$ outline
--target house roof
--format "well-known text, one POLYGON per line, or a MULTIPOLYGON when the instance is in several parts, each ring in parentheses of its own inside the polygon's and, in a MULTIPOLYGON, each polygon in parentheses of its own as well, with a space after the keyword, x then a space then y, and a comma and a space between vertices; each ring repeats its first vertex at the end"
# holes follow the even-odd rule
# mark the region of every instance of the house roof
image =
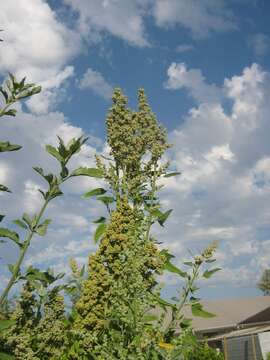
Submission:
POLYGON ((228 333, 220 334, 216 336, 208 338, 207 341, 214 341, 221 340, 225 338, 234 338, 238 337, 245 336, 262 333, 265 332, 269 332, 270 330, 270 325, 266 325, 264 326, 257 326, 243 329, 237 330, 232 331, 228 333))
POLYGON ((191 312, 190 307, 186 307, 184 310, 184 315, 188 318, 192 318, 193 322, 192 323, 195 331, 203 331, 226 328, 235 327, 267 309, 270 308, 270 296, 263 296, 259 297, 249 298, 231 299, 211 301, 202 301, 203 308, 207 311, 212 313, 216 315, 216 316, 212 318, 208 318, 194 317, 191 312))

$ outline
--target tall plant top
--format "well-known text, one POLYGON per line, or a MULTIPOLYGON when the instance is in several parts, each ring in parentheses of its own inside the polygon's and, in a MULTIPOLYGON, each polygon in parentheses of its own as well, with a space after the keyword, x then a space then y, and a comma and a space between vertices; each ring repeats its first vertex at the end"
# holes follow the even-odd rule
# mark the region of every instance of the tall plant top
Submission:
MULTIPOLYGON (((138 111, 133 111, 127 107, 127 99, 122 93, 120 89, 116 89, 113 95, 113 105, 109 111, 106 122, 107 134, 107 142, 110 147, 110 154, 113 160, 107 168, 103 166, 106 178, 109 182, 112 189, 118 197, 124 195, 128 197, 134 204, 142 204, 146 197, 149 196, 153 186, 157 179, 166 172, 167 164, 161 165, 158 163, 169 146, 166 139, 166 131, 157 121, 155 116, 148 105, 144 90, 140 89, 138 93, 138 111)), ((101 166, 101 159, 99 156, 98 161, 98 166, 101 166)))

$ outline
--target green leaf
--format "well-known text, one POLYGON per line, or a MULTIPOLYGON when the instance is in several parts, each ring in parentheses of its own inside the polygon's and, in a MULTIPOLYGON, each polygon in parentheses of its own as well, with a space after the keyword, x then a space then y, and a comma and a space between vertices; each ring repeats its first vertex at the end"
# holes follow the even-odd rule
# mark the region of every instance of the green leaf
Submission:
POLYGON ((24 229, 28 229, 27 225, 22 221, 19 219, 17 219, 13 221, 13 223, 20 227, 24 229))
POLYGON ((184 318, 183 318, 180 323, 180 327, 183 329, 186 329, 190 327, 192 323, 192 319, 184 318))
POLYGON ((165 212, 166 213, 161 213, 161 214, 158 218, 158 222, 163 228, 164 224, 170 215, 173 210, 171 209, 165 212))
POLYGON ((179 175, 182 173, 180 172, 173 172, 171 173, 165 174, 164 177, 166 178, 179 175))
POLYGON ((51 221, 50 219, 46 219, 44 222, 35 229, 35 232, 41 236, 44 236, 46 234, 48 225, 49 225, 51 221))
POLYGON ((221 268, 215 268, 211 270, 207 270, 203 273, 203 277, 207 279, 211 277, 215 272, 216 274, 216 272, 221 270, 221 268))
POLYGON ((164 224, 168 218, 172 211, 172 209, 169 210, 165 212, 164 213, 159 210, 160 209, 156 209, 151 211, 152 216, 153 216, 157 219, 159 224, 160 224, 163 228, 164 224))
POLYGON ((191 267, 194 265, 193 262, 189 261, 185 262, 182 263, 185 265, 191 267))
POLYGON ((8 187, 7 187, 4 185, 0 184, 0 191, 7 192, 11 193, 11 192, 8 187))
POLYGON ((102 216, 101 217, 94 221, 92 222, 97 224, 99 223, 103 223, 106 222, 106 218, 102 216))
POLYGON ((0 320, 0 332, 9 328, 17 322, 14 320, 0 320))
POLYGON ((100 196, 96 198, 98 199, 97 200, 103 201, 102 202, 106 205, 107 205, 114 202, 115 200, 113 197, 109 196, 100 196))
POLYGON ((169 250, 163 249, 164 250, 160 251, 160 255, 165 256, 165 261, 163 269, 173 273, 175 273, 185 278, 188 274, 180 269, 170 262, 171 259, 175 257, 167 251, 169 250))
POLYGON ((11 116, 15 117, 17 112, 17 110, 15 109, 10 109, 6 111, 5 110, 4 115, 11 116))
POLYGON ((187 273, 183 271, 177 267, 169 261, 167 261, 164 265, 164 270, 174 273, 175 273, 179 275, 184 278, 187 277, 187 273))
POLYGON ((70 176, 86 176, 98 178, 102 178, 103 176, 103 171, 97 168, 93 168, 81 167, 72 172, 70 176))
POLYGON ((102 236, 106 230, 106 224, 102 223, 97 227, 97 228, 94 235, 94 240, 96 244, 102 236))
POLYGON ((11 143, 7 141, 5 142, 0 142, 0 152, 7 152, 16 151, 22 148, 22 146, 15 144, 9 144, 11 143))
POLYGON ((0 228, 0 237, 3 237, 8 238, 15 242, 17 245, 21 245, 19 241, 19 235, 17 233, 6 228, 0 228))
POLYGON ((54 157, 61 163, 64 161, 63 157, 62 157, 56 148, 50 145, 46 145, 46 151, 51 155, 54 157))
POLYGON ((157 315, 153 315, 149 314, 151 315, 146 315, 143 317, 143 321, 148 323, 151 322, 156 321, 158 320, 158 316, 157 315))
POLYGON ((97 188, 95 189, 94 189, 86 193, 81 197, 86 198, 87 198, 95 196, 102 195, 106 193, 106 190, 102 188, 97 188))
POLYGON ((50 186, 53 182, 53 181, 57 181, 56 180, 53 174, 50 173, 46 175, 45 174, 43 169, 39 167, 33 167, 33 169, 47 181, 50 186))
POLYGON ((215 317, 215 315, 209 312, 205 311, 200 303, 196 303, 191 305, 191 310, 193 315, 199 317, 207 318, 211 318, 215 317))
POLYGON ((32 226, 32 220, 28 214, 27 213, 23 213, 22 220, 23 218, 24 222, 29 226, 30 230, 32 226))
POLYGON ((9 270, 11 273, 12 275, 14 272, 14 267, 16 267, 12 264, 9 264, 7 265, 9 270))
POLYGON ((7 353, 1 352, 0 353, 0 359, 3 360, 15 360, 15 356, 12 355, 7 353))

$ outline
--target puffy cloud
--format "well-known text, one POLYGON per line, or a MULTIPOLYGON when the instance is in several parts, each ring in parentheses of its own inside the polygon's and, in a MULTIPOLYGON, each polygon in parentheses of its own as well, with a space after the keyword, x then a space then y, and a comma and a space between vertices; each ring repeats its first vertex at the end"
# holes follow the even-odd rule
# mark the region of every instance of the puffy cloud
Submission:
POLYGON ((82 89, 90 89, 97 94, 102 97, 108 100, 109 99, 111 98, 113 90, 112 86, 106 81, 101 73, 90 68, 88 68, 79 82, 79 87, 82 89))
MULTIPOLYGON (((12 219, 21 218, 23 211, 32 215, 38 211, 42 204, 42 199, 38 189, 46 189, 47 185, 41 177, 33 171, 32 166, 39 166, 43 168, 45 172, 59 172, 59 166, 56 160, 45 152, 45 144, 56 144, 58 135, 67 141, 74 137, 82 136, 83 132, 81 128, 71 125, 62 113, 50 113, 46 115, 39 115, 27 114, 20 111, 15 119, 1 119, 1 134, 3 138, 7 138, 13 143, 20 143, 23 147, 20 151, 11 153, 3 153, 1 157, 1 179, 13 190, 12 194, 1 193, 1 213, 7 214, 5 227, 12 219)), ((93 201, 82 200, 80 195, 89 190, 101 185, 96 179, 84 177, 77 177, 61 186, 65 196, 52 200, 43 218, 52 218, 45 240, 35 236, 28 256, 26 264, 44 267, 51 265, 67 264, 69 257, 74 255, 86 257, 90 250, 94 248, 91 238, 95 227, 92 221, 105 213, 104 209, 93 201)), ((73 169, 82 166, 94 167, 94 155, 97 151, 96 144, 100 142, 91 137, 87 144, 83 145, 81 153, 75 155, 68 168, 73 169)), ((2 267, 4 263, 12 263, 17 253, 12 245, 1 244, 2 267)))
POLYGON ((171 27, 176 25, 180 25, 190 31, 192 36, 196 38, 203 38, 209 36, 212 31, 221 32, 237 28, 236 27, 232 13, 228 9, 223 0, 199 0, 201 1, 191 0, 187 1, 183 0, 156 0, 154 6, 153 12, 157 25, 163 27, 171 27))
POLYGON ((84 0, 64 0, 64 2, 72 8, 78 15, 78 24, 79 30, 87 39, 90 35, 90 40, 99 40, 106 33, 120 38, 132 45, 143 47, 148 45, 148 41, 145 32, 143 20, 143 17, 145 13, 145 8, 148 4, 149 1, 133 0, 94 0, 90 1, 84 0))
POLYGON ((194 99, 199 102, 215 102, 219 100, 222 94, 221 90, 216 85, 212 84, 207 84, 205 78, 202 73, 200 69, 190 69, 189 71, 184 63, 172 63, 167 71, 168 79, 165 85, 165 88, 173 90, 179 89, 186 88, 194 99))
MULTIPOLYGON (((224 95, 222 99, 226 106, 226 111, 221 101, 213 103, 210 96, 209 100, 197 96, 198 106, 190 110, 182 124, 170 134, 170 142, 174 144, 169 157, 173 168, 183 173, 180 177, 166 179, 167 190, 163 190, 167 205, 175 210, 168 224, 168 233, 165 238, 173 239, 173 248, 178 254, 178 258, 183 257, 183 248, 200 249, 212 240, 219 239, 222 262, 225 270, 213 280, 231 283, 238 286, 240 282, 253 287, 263 267, 269 267, 270 263, 265 251, 268 242, 270 213, 269 208, 270 193, 269 189, 270 173, 270 146, 268 142, 270 105, 267 99, 269 92, 269 73, 260 68, 256 63, 243 70, 242 74, 224 80, 224 86, 218 90, 224 95), (230 99, 231 109, 227 107, 230 99), (180 244, 177 248, 177 238, 180 244), (232 278, 232 273, 237 274, 232 278)), ((185 77, 187 71, 181 63, 180 68, 183 73, 173 79, 169 77, 170 88, 178 89, 184 87, 195 92, 194 86, 201 88, 202 82, 198 86, 199 70, 194 81, 189 83, 185 77)), ((169 69, 177 69, 177 63, 169 69)))
POLYGON ((5 75, 9 70, 20 78, 26 76, 28 81, 38 83, 42 86, 44 91, 40 94, 36 96, 28 102, 29 108, 33 111, 39 113, 45 113, 56 103, 59 93, 58 89, 73 73, 73 66, 67 66, 67 62, 80 52, 80 38, 78 34, 70 29, 58 20, 55 12, 49 7, 48 3, 42 0, 23 0, 19 2, 15 0, 11 0, 2 4, 0 18, 1 27, 5 30, 2 34, 3 42, 1 43, 0 64, 0 72, 5 75))

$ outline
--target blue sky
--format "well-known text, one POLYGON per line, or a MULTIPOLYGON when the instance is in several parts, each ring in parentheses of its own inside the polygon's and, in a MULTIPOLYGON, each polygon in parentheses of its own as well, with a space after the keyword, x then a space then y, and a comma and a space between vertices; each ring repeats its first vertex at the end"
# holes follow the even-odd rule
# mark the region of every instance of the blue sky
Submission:
MULTIPOLYGON (((195 253, 214 239, 219 239, 218 263, 224 269, 203 287, 202 295, 207 297, 257 296, 256 283, 263 269, 270 266, 270 146, 269 142, 270 118, 269 88, 270 66, 269 57, 270 51, 269 0, 112 0, 11 0, 1 5, 0 24, 3 29, 0 53, 0 74, 3 80, 9 70, 19 77, 25 76, 43 86, 43 92, 18 108, 17 119, 2 119, 1 124, 1 137, 24 145, 22 152, 0 156, 0 182, 9 184, 17 195, 1 195, 1 206, 7 214, 7 222, 17 217, 24 211, 34 212, 41 206, 37 188, 44 185, 30 168, 37 164, 49 170, 57 165, 45 153, 43 145, 56 142, 56 134, 68 139, 86 132, 89 136, 88 143, 72 165, 92 166, 94 153, 106 150, 104 124, 112 90, 116 86, 120 86, 129 98, 131 106, 136 106, 136 92, 139 87, 145 88, 151 105, 159 120, 167 127, 169 140, 174 145, 168 155, 173 167, 182 172, 181 178, 168 180, 166 190, 161 193, 165 206, 175 209, 165 230, 155 228, 155 234, 176 256, 176 264, 188 256, 188 249, 192 249, 195 253)), ((98 184, 95 180, 78 179, 65 187, 65 197, 56 201, 48 210, 48 217, 55 219, 45 239, 35 239, 26 263, 41 267, 54 266, 56 270, 67 270, 68 257, 73 256, 82 264, 86 261, 88 252, 95 250, 91 237, 95 227, 91 222, 103 211, 93 202, 82 200, 80 195, 98 184)), ((0 278, 3 284, 8 276, 3 265, 12 261, 16 256, 16 249, 3 244, 0 278)), ((166 277, 168 295, 174 293, 178 285, 172 277, 166 277)))

